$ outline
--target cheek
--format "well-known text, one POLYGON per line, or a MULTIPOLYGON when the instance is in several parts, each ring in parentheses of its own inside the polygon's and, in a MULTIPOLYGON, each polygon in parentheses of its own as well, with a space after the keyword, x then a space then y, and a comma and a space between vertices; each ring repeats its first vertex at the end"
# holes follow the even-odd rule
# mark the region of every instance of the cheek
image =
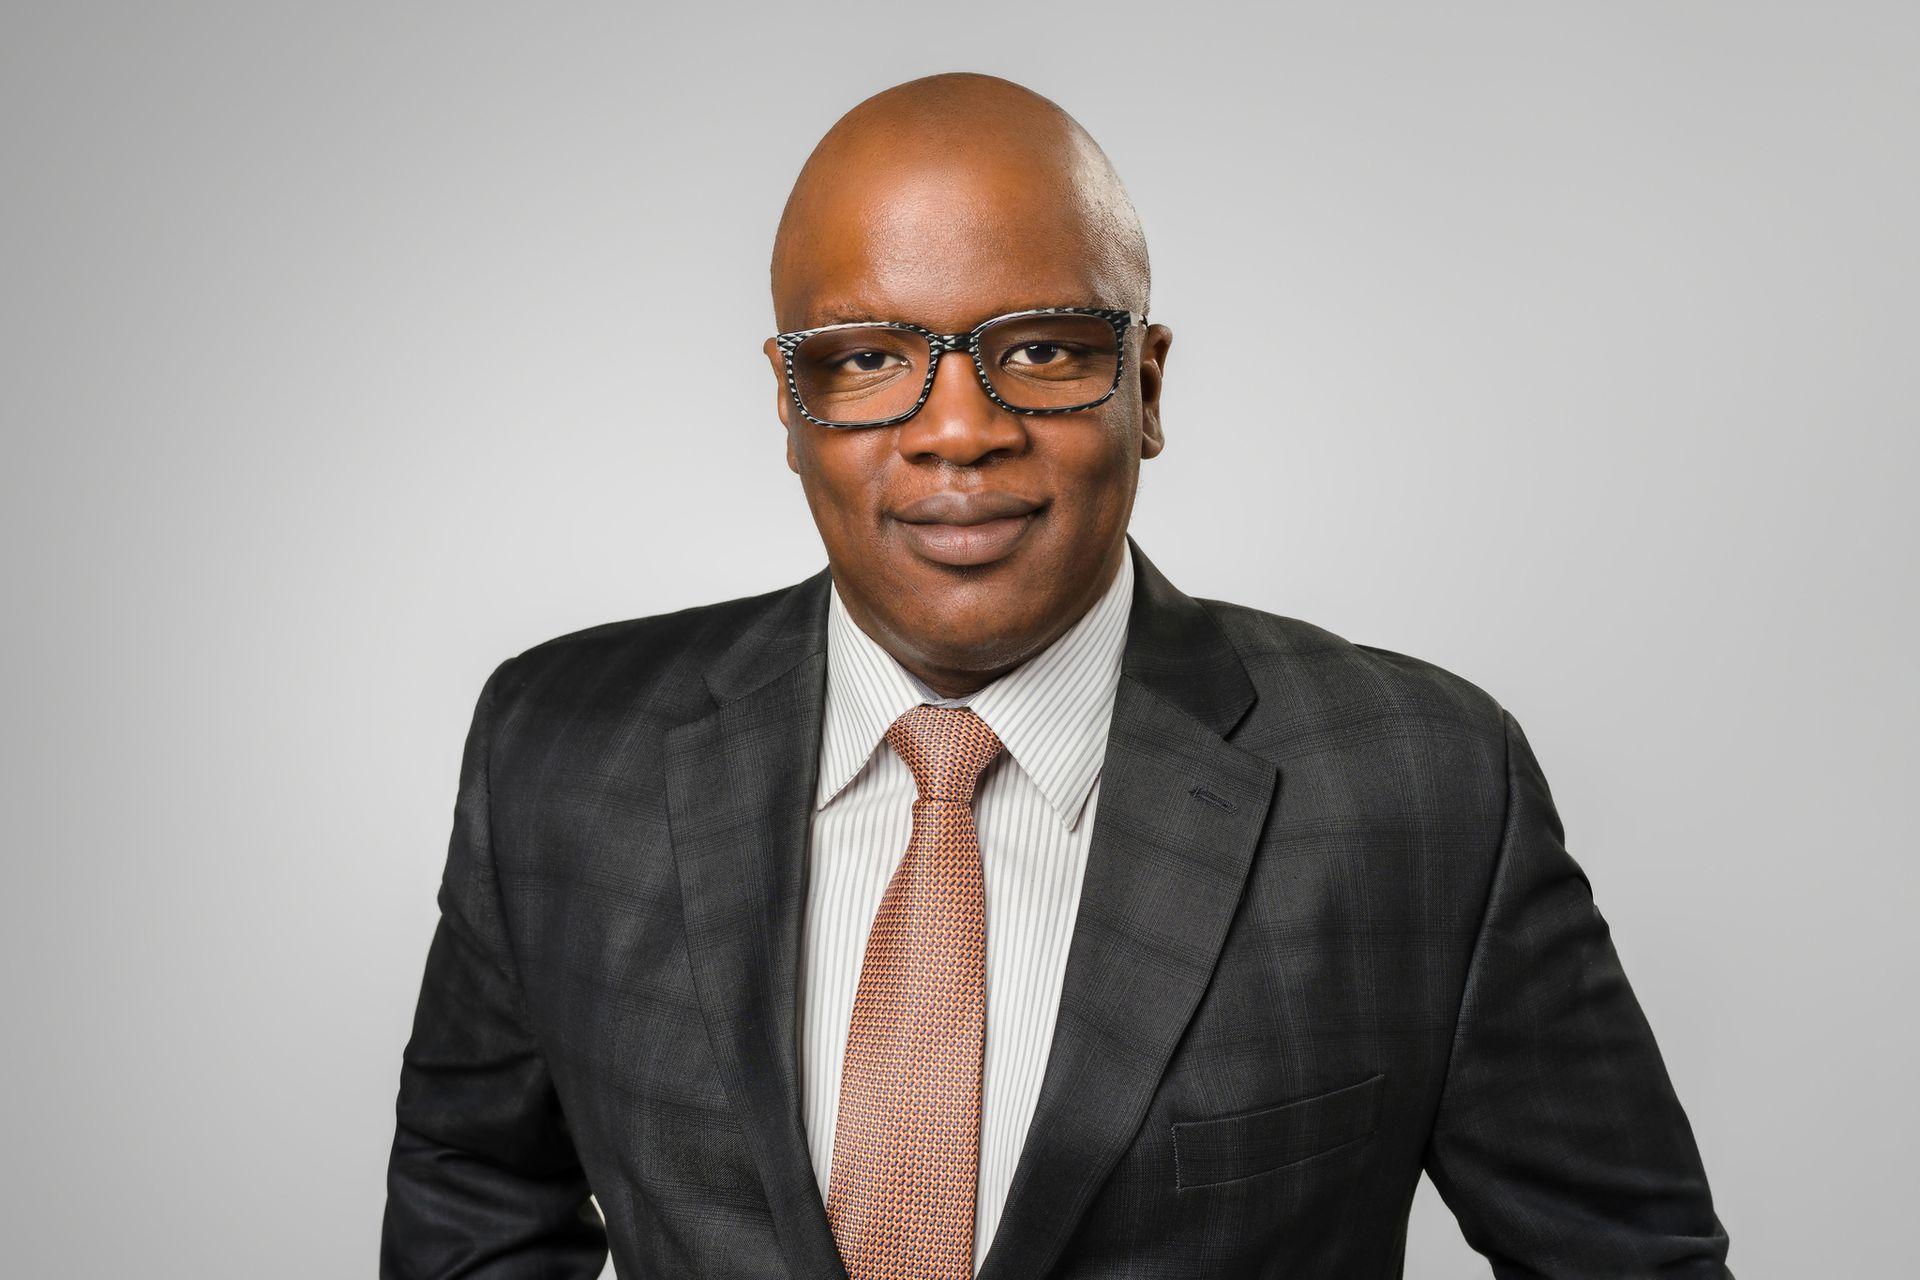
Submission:
POLYGON ((792 446, 805 496, 821 529, 833 528, 857 530, 873 525, 880 507, 890 448, 886 431, 833 432, 818 428, 811 428, 792 437, 792 446))
POLYGON ((1070 498, 1086 523, 1093 523, 1129 506, 1138 464, 1138 432, 1125 422, 1086 423, 1092 429, 1070 437, 1061 437, 1053 462, 1053 480, 1057 494, 1063 499, 1070 498))

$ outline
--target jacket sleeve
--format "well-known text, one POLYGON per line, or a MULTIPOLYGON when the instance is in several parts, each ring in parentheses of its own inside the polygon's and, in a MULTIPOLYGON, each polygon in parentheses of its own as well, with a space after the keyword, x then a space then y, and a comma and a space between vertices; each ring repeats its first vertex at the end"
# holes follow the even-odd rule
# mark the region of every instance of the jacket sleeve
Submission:
POLYGON ((1427 1171, 1473 1247, 1488 1258, 1500 1280, 1552 1278, 1727 1277, 1728 1238, 1715 1215, 1695 1140, 1582 871, 1568 853, 1545 778, 1515 719, 1503 711, 1508 763, 1505 820, 1485 913, 1468 971, 1448 1073, 1426 1156, 1427 1171))
POLYGON ((380 1263, 382 1280, 449 1278, 584 1280, 600 1276, 606 1255, 605 1231, 569 1135, 542 1051, 532 1031, 503 925, 490 838, 489 776, 494 696, 505 666, 487 682, 466 741, 450 848, 438 899, 441 914, 428 954, 410 1041, 404 1051, 389 1167, 380 1263))

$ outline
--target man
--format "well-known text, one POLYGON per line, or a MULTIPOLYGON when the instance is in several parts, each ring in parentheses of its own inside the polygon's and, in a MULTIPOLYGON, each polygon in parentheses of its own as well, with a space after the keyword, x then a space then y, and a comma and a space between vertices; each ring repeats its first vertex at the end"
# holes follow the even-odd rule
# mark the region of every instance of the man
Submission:
POLYGON ((1409 1207, 1423 1168, 1502 1277, 1725 1276, 1726 1247, 1691 1134, 1519 726, 1485 693, 1443 670, 1264 612, 1181 594, 1126 535, 1140 461, 1158 454, 1169 330, 1147 321, 1149 267, 1136 216, 1098 146, 1052 102, 987 76, 937 76, 880 93, 839 121, 808 160, 784 212, 773 259, 775 400, 829 566, 795 587, 563 637, 504 664, 486 685, 468 743, 436 932, 401 1081, 381 1270, 386 1277, 596 1276, 609 1248, 621 1275, 794 1277, 1399 1276, 1409 1207))

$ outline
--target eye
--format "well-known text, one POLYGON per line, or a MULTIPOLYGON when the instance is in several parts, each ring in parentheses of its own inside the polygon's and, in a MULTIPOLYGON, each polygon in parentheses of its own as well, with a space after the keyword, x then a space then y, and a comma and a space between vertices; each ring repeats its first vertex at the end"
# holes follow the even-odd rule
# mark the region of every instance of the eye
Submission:
POLYGON ((1032 342, 1013 347, 1005 357, 1005 362, 1013 365, 1042 366, 1059 362, 1065 358, 1066 350, 1063 344, 1052 342, 1032 342))
POLYGON ((906 361, 897 354, 874 350, 862 350, 848 353, 834 362, 847 372, 874 373, 893 366, 905 365, 906 361))

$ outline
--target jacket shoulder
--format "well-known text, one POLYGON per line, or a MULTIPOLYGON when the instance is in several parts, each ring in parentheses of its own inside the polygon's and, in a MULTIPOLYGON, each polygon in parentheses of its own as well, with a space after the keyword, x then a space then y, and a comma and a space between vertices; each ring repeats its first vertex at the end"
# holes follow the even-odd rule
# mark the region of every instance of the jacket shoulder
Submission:
POLYGON ((1281 714, 1296 720, 1331 718, 1352 721, 1416 721, 1440 731, 1451 731, 1505 743, 1504 708, 1484 688, 1435 663, 1378 646, 1357 643, 1310 622, 1228 602, 1208 599, 1200 601, 1230 639, 1263 700, 1277 702, 1281 714))
POLYGON ((634 708, 673 719, 696 713, 706 702, 703 674, 717 653, 761 619, 797 587, 792 585, 759 594, 589 627, 541 642, 502 663, 494 675, 495 699, 550 709, 588 704, 634 708))

